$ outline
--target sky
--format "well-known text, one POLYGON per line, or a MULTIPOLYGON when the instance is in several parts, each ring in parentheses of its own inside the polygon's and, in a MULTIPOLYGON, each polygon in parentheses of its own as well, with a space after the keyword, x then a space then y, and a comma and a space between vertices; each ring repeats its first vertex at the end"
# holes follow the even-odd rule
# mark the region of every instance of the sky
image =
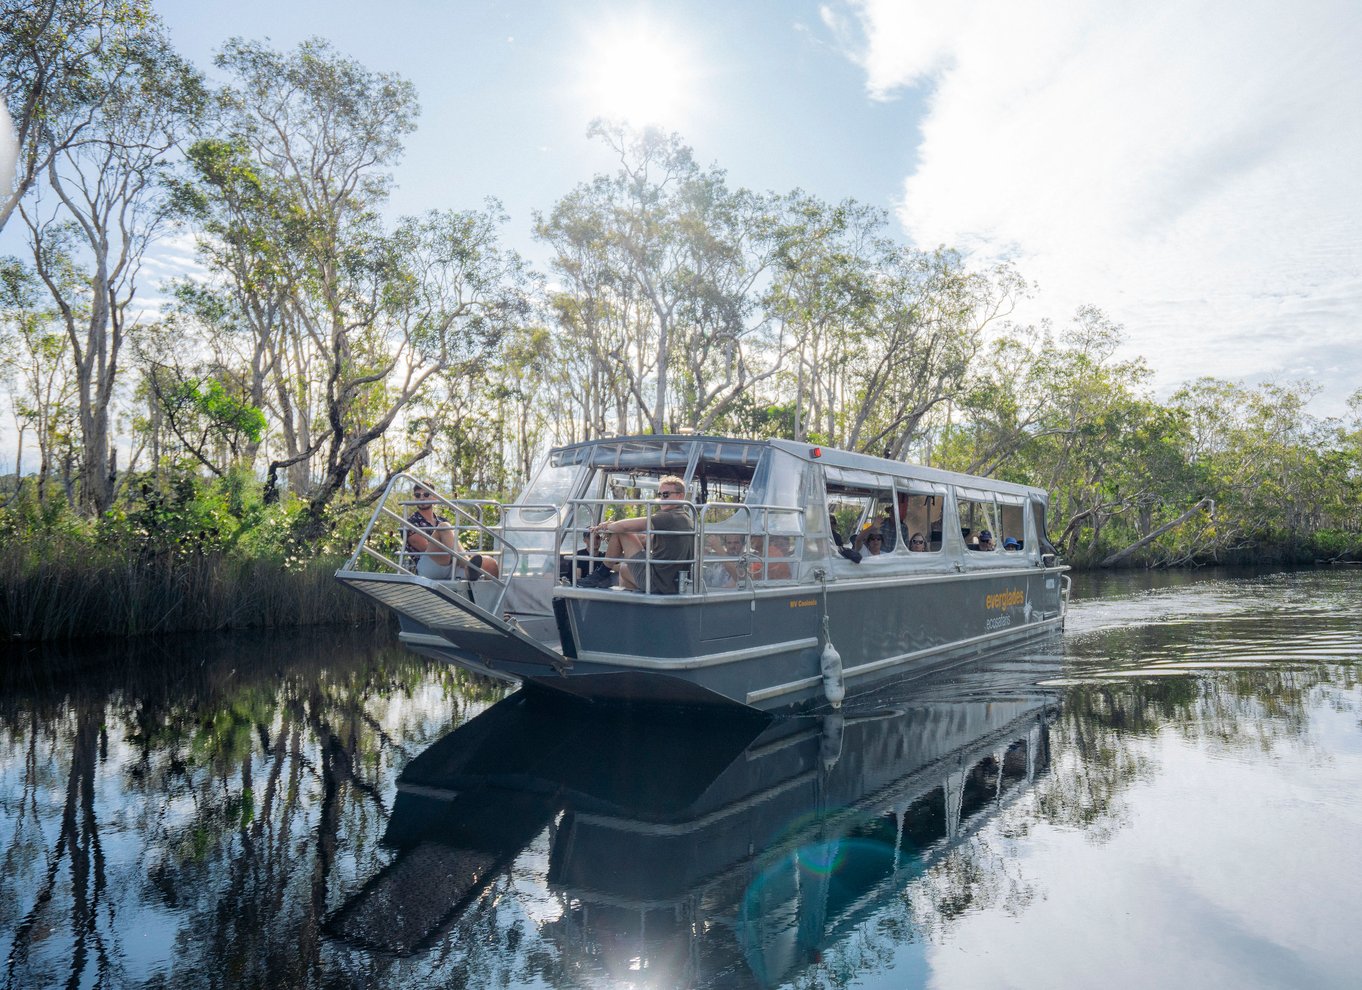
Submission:
MULTIPOLYGON (((1007 258, 1037 287, 1015 318, 1064 325, 1080 304, 1095 304, 1126 330, 1125 356, 1144 356, 1160 399, 1201 374, 1248 381, 1313 381, 1322 391, 1311 412, 1338 416, 1362 378, 1362 129, 1362 8, 1350 0, 1304 0, 1288 5, 1250 0, 1151 0, 1135 5, 1088 0, 987 0, 950 4, 904 0, 595 2, 389 0, 386 5, 339 0, 234 0, 208 9, 198 0, 160 0, 156 4, 180 50, 211 74, 212 53, 229 37, 267 38, 280 49, 318 35, 374 70, 400 73, 414 83, 423 104, 419 130, 408 139, 391 205, 393 215, 476 206, 495 195, 510 214, 505 240, 542 266, 547 254, 532 238, 533 215, 614 162, 585 132, 595 116, 625 116, 678 132, 702 162, 726 168, 732 185, 784 193, 797 187, 831 201, 851 197, 889 210, 895 234, 918 247, 956 246, 981 265, 1007 258)), ((0 253, 16 251, 7 231, 0 253)))

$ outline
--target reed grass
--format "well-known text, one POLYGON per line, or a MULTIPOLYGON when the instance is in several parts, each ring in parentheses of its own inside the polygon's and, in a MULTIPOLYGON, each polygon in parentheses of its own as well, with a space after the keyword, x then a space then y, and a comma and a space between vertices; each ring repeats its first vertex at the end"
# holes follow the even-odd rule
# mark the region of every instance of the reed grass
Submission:
POLYGON ((79 541, 57 540, 45 547, 19 542, 0 548, 0 637, 7 641, 55 640, 96 636, 125 636, 175 632, 280 627, 334 623, 374 623, 387 620, 384 611, 340 586, 332 577, 343 557, 321 557, 305 560, 279 555, 249 557, 223 552, 140 554, 116 550, 98 551, 79 541))

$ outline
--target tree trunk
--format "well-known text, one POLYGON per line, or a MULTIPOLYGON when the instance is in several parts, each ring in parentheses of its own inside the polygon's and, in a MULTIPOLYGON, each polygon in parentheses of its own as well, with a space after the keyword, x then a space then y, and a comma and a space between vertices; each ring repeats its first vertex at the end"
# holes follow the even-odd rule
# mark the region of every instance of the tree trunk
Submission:
POLYGON ((1202 508, 1206 508, 1214 512, 1214 500, 1208 497, 1200 500, 1175 520, 1160 527, 1148 535, 1125 548, 1109 556, 1100 562, 1098 566, 1102 568, 1108 568, 1114 566, 1154 540, 1161 535, 1183 524, 1202 508))

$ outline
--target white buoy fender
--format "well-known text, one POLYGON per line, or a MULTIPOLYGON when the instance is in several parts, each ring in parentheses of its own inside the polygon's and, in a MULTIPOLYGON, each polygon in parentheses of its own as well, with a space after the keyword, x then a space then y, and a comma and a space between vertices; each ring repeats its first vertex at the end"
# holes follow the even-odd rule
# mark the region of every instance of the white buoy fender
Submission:
POLYGON ((834 708, 840 708, 845 696, 841 657, 829 639, 821 655, 821 666, 825 696, 834 708))

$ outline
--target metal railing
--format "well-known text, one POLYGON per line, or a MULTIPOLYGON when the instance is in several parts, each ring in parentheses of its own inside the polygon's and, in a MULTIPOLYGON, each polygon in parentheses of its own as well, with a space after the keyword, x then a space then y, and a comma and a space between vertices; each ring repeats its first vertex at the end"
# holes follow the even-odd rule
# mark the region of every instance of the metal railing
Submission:
POLYGON ((673 594, 704 593, 713 590, 752 589, 761 584, 798 579, 804 539, 803 509, 783 506, 722 503, 698 505, 659 499, 577 499, 569 501, 562 546, 577 548, 563 555, 566 582, 575 587, 595 587, 592 583, 581 585, 583 577, 598 574, 602 565, 618 574, 627 570, 630 582, 646 593, 673 594), (634 518, 646 519, 644 528, 633 531, 634 540, 620 540, 617 553, 610 553, 609 535, 596 529, 601 523, 634 518), (685 528, 658 528, 654 521, 660 512, 685 512, 688 524, 685 528), (688 544, 684 553, 675 545, 681 538, 688 544))
POLYGON ((390 480, 345 568, 350 571, 374 569, 418 577, 421 558, 451 557, 449 575, 435 580, 469 579, 488 582, 498 589, 495 599, 484 608, 497 615, 507 592, 509 576, 518 569, 528 553, 506 537, 506 520, 508 509, 545 509, 553 521, 547 528, 550 533, 557 529, 558 511, 557 506, 508 506, 492 500, 444 498, 428 482, 401 472, 390 480), (436 525, 416 525, 410 518, 416 506, 429 503, 435 505, 436 525), (429 541, 438 532, 440 549, 412 550, 410 536, 417 533, 429 541), (417 484, 433 497, 419 501, 409 494, 417 484), (473 562, 476 555, 495 563, 496 573, 473 562))
POLYGON ((417 577, 422 557, 451 557, 449 576, 434 580, 451 580, 477 572, 474 555, 496 562, 497 575, 484 570, 478 579, 499 588, 488 610, 499 614, 511 577, 537 575, 579 586, 580 579, 602 563, 617 572, 626 568, 644 593, 691 594, 795 581, 799 578, 804 542, 804 509, 785 506, 737 503, 697 504, 658 499, 575 499, 563 504, 524 505, 477 499, 447 499, 420 478, 402 472, 390 480, 345 568, 350 571, 377 570, 417 577), (607 541, 591 530, 600 522, 631 518, 647 519, 627 553, 608 555, 607 541), (410 534, 431 538, 435 529, 411 522, 413 509, 427 502, 435 505, 441 548, 418 551, 411 549, 410 534), (655 526, 653 520, 660 511, 681 511, 688 517, 685 528, 655 526), (409 493, 418 484, 433 497, 417 501, 409 493))

